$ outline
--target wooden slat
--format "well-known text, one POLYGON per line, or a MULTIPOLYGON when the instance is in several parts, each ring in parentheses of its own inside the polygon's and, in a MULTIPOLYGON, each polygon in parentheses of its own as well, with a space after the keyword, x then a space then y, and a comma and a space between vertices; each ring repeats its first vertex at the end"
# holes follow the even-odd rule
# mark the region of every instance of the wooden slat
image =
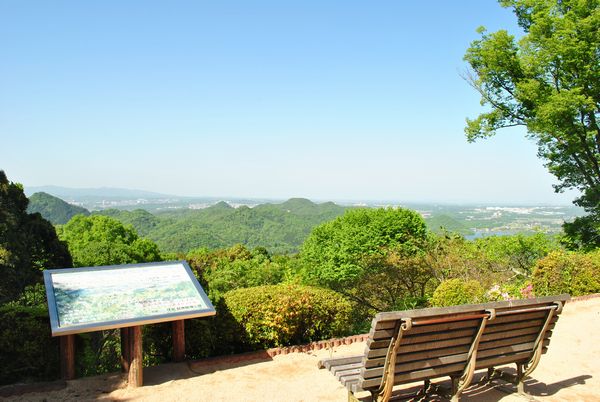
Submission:
POLYGON ((335 375, 335 377, 339 380, 344 377, 355 376, 360 374, 360 368, 353 368, 355 369, 350 369, 337 372, 335 375))
POLYGON ((356 374, 356 375, 341 377, 339 380, 344 386, 349 387, 354 383, 358 382, 360 377, 359 374, 356 374))
POLYGON ((538 335, 540 332, 541 328, 537 327, 527 327, 508 332, 504 332, 484 333, 481 337, 481 342, 485 342, 500 339, 504 339, 508 336, 515 337, 533 334, 538 335))
POLYGON ((519 329, 531 327, 536 327, 541 329, 544 323, 544 321, 540 319, 532 320, 514 322, 496 325, 491 325, 493 321, 489 323, 486 327, 485 332, 487 334, 499 332, 505 332, 514 330, 519 329))
POLYGON ((396 327, 396 322, 397 324, 398 320, 390 320, 388 321, 377 321, 375 324, 375 328, 376 330, 387 329, 392 329, 396 327))
MULTIPOLYGON (((451 365, 430 369, 423 370, 405 374, 395 377, 395 384, 400 384, 424 379, 441 377, 453 373, 460 373, 464 368, 464 364, 454 364, 451 365)), ((359 386, 364 389, 372 389, 378 387, 381 382, 377 377, 373 379, 364 379, 358 382, 359 386)))
POLYGON ((504 346, 509 346, 514 345, 531 342, 535 341, 537 337, 537 334, 532 334, 528 335, 523 336, 506 338, 498 340, 484 342, 480 342, 478 350, 480 351, 483 350, 491 349, 504 346))
POLYGON ((466 313, 482 311, 493 308, 499 311, 503 311, 513 309, 531 308, 536 306, 551 305, 559 301, 565 302, 571 298, 568 294, 556 296, 550 296, 533 299, 516 300, 495 302, 473 305, 465 305, 437 308, 420 309, 391 312, 386 312, 378 313, 374 319, 375 322, 380 321, 385 321, 409 317, 416 319, 425 317, 430 318, 436 316, 466 313))
MULTIPOLYGON (((438 341, 433 341, 428 343, 408 345, 404 346, 400 346, 399 350, 399 354, 404 353, 408 353, 427 350, 445 348, 447 347, 458 346, 472 343, 473 336, 467 336, 469 337, 464 337, 438 341)), ((369 350, 366 352, 367 358, 372 358, 381 357, 386 355, 387 349, 383 348, 379 348, 381 349, 369 350)))
MULTIPOLYGON (((399 363, 428 359, 441 356, 464 353, 468 352, 470 348, 470 344, 456 347, 438 349, 421 351, 410 353, 398 354, 396 358, 396 362, 399 363)), ((385 363, 385 357, 380 358, 370 359, 365 361, 365 368, 382 367, 385 363)))
POLYGON ((328 358, 322 359, 318 361, 318 366, 320 369, 323 368, 329 369, 334 366, 360 362, 364 359, 364 354, 360 354, 362 355, 357 355, 353 356, 338 358, 328 358))
POLYGON ((334 375, 335 375, 340 372, 346 371, 354 369, 359 369, 363 367, 363 363, 361 362, 357 362, 359 363, 354 363, 343 365, 335 366, 331 367, 330 372, 334 375))
MULTIPOLYGON (((473 337, 476 332, 476 327, 468 328, 443 332, 426 333, 413 336, 407 335, 402 337, 402 345, 406 345, 429 342, 439 340, 466 337, 466 336, 473 337)), ((367 345, 371 351, 372 350, 382 348, 386 349, 389 347, 390 339, 385 340, 375 341, 367 341, 367 345)))
MULTIPOLYGON (((396 365, 396 369, 395 373, 398 374, 442 366, 458 363, 463 363, 463 367, 466 362, 468 353, 459 354, 439 357, 434 359, 429 359, 411 362, 407 362, 402 364, 396 365)), ((381 378, 383 374, 384 368, 379 366, 378 368, 366 369, 362 370, 361 374, 365 379, 377 377, 381 378)))
POLYGON ((493 321, 489 322, 490 326, 496 325, 504 323, 522 321, 527 321, 537 319, 544 319, 547 315, 547 311, 535 311, 535 312, 515 314, 513 315, 508 315, 496 317, 493 321))

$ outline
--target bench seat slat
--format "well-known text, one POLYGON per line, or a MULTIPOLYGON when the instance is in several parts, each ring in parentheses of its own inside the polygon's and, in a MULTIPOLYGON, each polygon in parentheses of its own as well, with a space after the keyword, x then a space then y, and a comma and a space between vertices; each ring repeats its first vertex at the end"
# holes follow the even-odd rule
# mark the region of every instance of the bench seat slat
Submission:
POLYGON ((362 362, 358 362, 360 363, 355 363, 331 367, 331 369, 330 370, 332 374, 336 375, 341 372, 345 372, 349 370, 358 369, 359 369, 365 366, 363 366, 362 362))
POLYGON ((362 361, 364 357, 364 354, 359 355, 346 357, 326 358, 318 361, 318 368, 325 368, 329 370, 333 367, 340 365, 355 363, 358 363, 362 361))

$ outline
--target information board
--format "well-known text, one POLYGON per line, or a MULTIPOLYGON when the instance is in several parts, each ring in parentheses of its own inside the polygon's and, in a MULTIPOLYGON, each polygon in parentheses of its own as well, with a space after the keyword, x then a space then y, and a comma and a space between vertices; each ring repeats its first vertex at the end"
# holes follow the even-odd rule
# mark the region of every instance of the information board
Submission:
POLYGON ((52 332, 53 336, 63 335, 192 318, 206 316, 215 314, 215 309, 185 261, 94 267, 44 270, 44 275, 52 332))

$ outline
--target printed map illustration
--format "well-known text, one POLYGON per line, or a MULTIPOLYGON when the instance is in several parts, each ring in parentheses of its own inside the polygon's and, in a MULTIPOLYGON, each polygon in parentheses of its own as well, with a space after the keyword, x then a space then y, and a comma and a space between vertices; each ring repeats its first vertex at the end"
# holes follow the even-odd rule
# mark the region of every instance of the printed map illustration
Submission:
POLYGON ((103 270, 61 273, 53 273, 52 277, 59 327, 78 325, 127 319, 133 319, 151 316, 201 310, 207 307, 183 265, 175 263, 171 265, 121 268, 103 270))

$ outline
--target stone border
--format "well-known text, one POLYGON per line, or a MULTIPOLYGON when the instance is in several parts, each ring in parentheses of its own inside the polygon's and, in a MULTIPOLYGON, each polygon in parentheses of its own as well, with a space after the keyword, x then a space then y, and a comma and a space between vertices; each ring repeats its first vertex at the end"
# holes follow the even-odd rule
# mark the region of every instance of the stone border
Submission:
POLYGON ((342 338, 335 338, 327 340, 323 340, 303 345, 297 345, 267 349, 266 352, 270 358, 277 355, 285 355, 291 353, 307 353, 315 350, 328 349, 343 345, 349 345, 356 342, 363 342, 367 340, 369 334, 360 334, 342 338))
POLYGON ((569 300, 566 303, 575 302, 583 301, 591 299, 600 298, 600 293, 594 293, 596 294, 592 294, 586 295, 573 297, 569 300))
POLYGON ((345 345, 349 345, 356 342, 363 342, 367 340, 369 334, 361 334, 340 338, 336 338, 318 341, 302 345, 295 345, 284 347, 271 348, 266 350, 262 350, 230 355, 223 355, 194 360, 188 360, 187 365, 193 372, 195 366, 200 365, 229 364, 243 363, 255 360, 271 360, 274 356, 281 355, 286 355, 292 353, 308 353, 312 351, 324 349, 331 349, 338 346, 345 345))

